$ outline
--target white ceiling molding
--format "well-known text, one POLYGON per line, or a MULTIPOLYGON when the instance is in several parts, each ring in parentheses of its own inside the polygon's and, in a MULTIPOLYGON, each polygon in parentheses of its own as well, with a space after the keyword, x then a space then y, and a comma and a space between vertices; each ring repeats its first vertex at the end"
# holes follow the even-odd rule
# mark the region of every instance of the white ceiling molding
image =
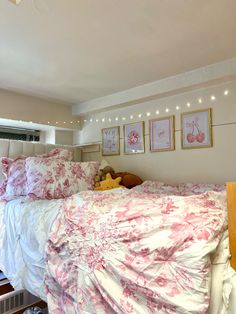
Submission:
POLYGON ((151 97, 160 98, 172 94, 177 94, 183 91, 183 89, 188 90, 201 87, 208 86, 218 81, 224 81, 236 79, 236 58, 231 59, 203 67, 194 70, 149 83, 133 88, 106 96, 90 100, 73 106, 72 111, 73 115, 84 115, 92 112, 99 111, 110 110, 113 108, 121 107, 125 105, 133 104, 142 100, 146 100, 151 97))

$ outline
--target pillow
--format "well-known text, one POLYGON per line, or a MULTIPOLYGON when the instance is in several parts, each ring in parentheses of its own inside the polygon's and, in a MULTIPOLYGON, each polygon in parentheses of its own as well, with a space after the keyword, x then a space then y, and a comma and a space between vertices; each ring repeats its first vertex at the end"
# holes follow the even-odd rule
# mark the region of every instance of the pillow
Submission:
POLYGON ((201 194, 205 192, 211 191, 220 192, 225 190, 226 188, 224 184, 217 184, 193 183, 180 183, 179 186, 180 194, 183 196, 188 196, 192 195, 201 194))
POLYGON ((61 159, 29 157, 26 160, 27 188, 27 195, 32 198, 47 199, 56 199, 68 197, 81 191, 90 190, 94 189, 94 180, 99 166, 99 162, 67 162, 61 159))
MULTIPOLYGON (((26 156, 19 156, 14 160, 9 158, 3 157, 0 161, 2 168, 3 175, 6 177, 6 181, 2 181, 0 192, 0 196, 5 200, 9 201, 20 196, 24 196, 27 194, 26 189, 26 184, 27 182, 25 166, 26 156)), ((40 156, 40 158, 53 158, 66 160, 70 160, 72 156, 71 157, 71 152, 65 149, 53 149, 47 154, 40 156)))
POLYGON ((73 159, 73 153, 70 151, 66 149, 58 148, 56 148, 52 150, 46 154, 40 155, 37 156, 40 157, 51 157, 60 158, 67 161, 72 161, 73 159))
POLYGON ((174 195, 180 195, 179 189, 177 185, 172 185, 157 181, 151 181, 147 180, 149 181, 144 181, 142 184, 135 187, 132 189, 134 190, 141 193, 155 194, 174 195))

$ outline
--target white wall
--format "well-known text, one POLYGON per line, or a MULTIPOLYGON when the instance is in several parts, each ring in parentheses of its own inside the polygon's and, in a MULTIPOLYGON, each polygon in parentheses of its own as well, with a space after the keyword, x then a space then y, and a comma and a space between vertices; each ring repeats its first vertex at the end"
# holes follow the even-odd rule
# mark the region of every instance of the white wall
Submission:
MULTIPOLYGON (((92 143, 101 141, 101 129, 105 127, 121 125, 121 156, 105 157, 117 171, 129 171, 138 174, 144 179, 155 179, 170 182, 184 182, 188 181, 203 182, 224 182, 236 179, 236 81, 232 81, 227 83, 176 95, 137 104, 128 107, 96 114, 84 118, 88 121, 83 124, 82 129, 73 137, 79 141, 74 144, 81 144, 92 143), (213 108, 213 147, 209 148, 188 150, 182 150, 180 142, 180 113, 207 108, 213 108), (148 120, 157 117, 161 117, 174 114, 176 119, 176 150, 172 152, 151 153, 149 150, 149 127, 148 120), (145 129, 146 153, 138 155, 124 155, 123 150, 123 124, 137 121, 145 121, 145 129), (224 90, 229 90, 229 94, 225 97, 224 90), (212 95, 216 97, 215 101, 210 100, 212 95), (145 115, 148 111, 152 114, 148 117, 145 115), (191 105, 189 109, 186 105, 189 101, 191 105), (164 112, 166 108, 169 108, 169 113, 164 112), (197 102, 200 97, 202 99, 202 103, 197 102), (177 105, 181 108, 178 112, 176 109, 177 105), (157 109, 161 113, 157 116, 156 112, 157 109), (141 112, 142 118, 137 117, 141 112), (134 119, 129 119, 132 114, 134 119), (101 122, 104 117, 106 122, 101 122), (125 117, 125 122, 121 119, 125 117), (111 122, 107 121, 110 117, 111 122), (114 120, 118 117, 118 121, 114 120)), ((83 156, 84 160, 101 158, 100 153, 88 153, 83 156)))
POLYGON ((73 131, 67 130, 56 130, 55 135, 55 142, 56 144, 65 145, 73 145, 73 131))

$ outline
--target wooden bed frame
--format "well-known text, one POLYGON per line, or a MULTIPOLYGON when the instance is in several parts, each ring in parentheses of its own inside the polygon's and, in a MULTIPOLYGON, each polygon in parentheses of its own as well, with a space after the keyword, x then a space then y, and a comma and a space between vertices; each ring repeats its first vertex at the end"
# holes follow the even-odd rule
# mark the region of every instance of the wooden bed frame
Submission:
POLYGON ((236 182, 228 182, 227 185, 227 196, 228 216, 228 221, 229 239, 230 247, 231 261, 231 266, 235 271, 236 269, 236 182))

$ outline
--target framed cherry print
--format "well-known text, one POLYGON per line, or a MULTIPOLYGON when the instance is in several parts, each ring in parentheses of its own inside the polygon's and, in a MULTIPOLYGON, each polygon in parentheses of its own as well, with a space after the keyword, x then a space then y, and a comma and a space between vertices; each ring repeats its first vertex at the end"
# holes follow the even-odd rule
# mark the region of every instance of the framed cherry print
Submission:
POLYGON ((102 129, 102 155, 104 156, 119 155, 120 153, 120 127, 118 126, 115 127, 107 128, 102 129))
POLYGON ((129 124, 124 125, 124 153, 127 154, 144 153, 145 151, 144 132, 144 121, 140 122, 129 124))
POLYGON ((175 118, 172 114, 172 116, 165 117, 158 119, 154 119, 149 121, 150 135, 150 150, 151 152, 155 152, 170 151, 175 149, 174 124, 175 118))
POLYGON ((181 135, 182 149, 203 148, 212 147, 212 112, 211 108, 207 109, 183 113, 181 115, 181 135))

